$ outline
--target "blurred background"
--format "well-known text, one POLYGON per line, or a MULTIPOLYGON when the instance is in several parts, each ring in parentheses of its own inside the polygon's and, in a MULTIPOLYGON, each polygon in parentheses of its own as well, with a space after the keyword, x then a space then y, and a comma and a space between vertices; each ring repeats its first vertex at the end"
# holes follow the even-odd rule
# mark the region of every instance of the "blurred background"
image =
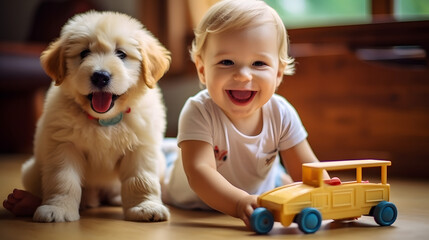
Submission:
MULTIPOLYGON (((295 106, 309 134, 309 141, 320 160, 327 160, 368 158, 387 159, 393 162, 389 175, 429 180, 429 66, 428 61, 429 39, 429 1, 425 0, 266 0, 282 17, 290 35, 290 52, 297 62, 295 75, 286 77, 277 91, 295 106)), ((58 37, 62 26, 74 14, 92 9, 118 11, 128 14, 140 20, 172 53, 172 65, 169 72, 159 83, 162 89, 167 107, 168 126, 166 135, 173 138, 177 132, 177 120, 180 110, 187 98, 200 90, 196 73, 188 53, 193 36, 193 29, 208 8, 215 0, 16 0, 0 2, 0 120, 0 154, 28 154, 32 152, 32 144, 36 121, 43 110, 44 95, 51 81, 44 73, 39 62, 40 53, 47 47, 48 43, 58 37)))

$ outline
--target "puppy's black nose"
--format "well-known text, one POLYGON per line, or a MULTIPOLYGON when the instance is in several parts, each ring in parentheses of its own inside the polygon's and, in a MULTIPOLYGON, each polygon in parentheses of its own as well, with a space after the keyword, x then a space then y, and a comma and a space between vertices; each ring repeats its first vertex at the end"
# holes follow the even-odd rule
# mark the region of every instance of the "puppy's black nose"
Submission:
POLYGON ((109 84, 111 77, 110 73, 106 71, 102 70, 98 71, 95 71, 91 77, 91 81, 93 85, 101 89, 109 84))

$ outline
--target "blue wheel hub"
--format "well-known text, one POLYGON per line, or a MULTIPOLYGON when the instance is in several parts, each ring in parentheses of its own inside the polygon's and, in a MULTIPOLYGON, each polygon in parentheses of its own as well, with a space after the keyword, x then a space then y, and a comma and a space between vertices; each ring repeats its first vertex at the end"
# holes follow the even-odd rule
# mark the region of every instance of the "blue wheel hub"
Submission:
POLYGON ((381 226, 389 226, 395 222, 397 217, 397 210, 396 206, 392 203, 385 201, 381 202, 375 206, 373 213, 374 218, 377 223, 381 226))
POLYGON ((255 209, 251 216, 250 221, 251 226, 254 231, 259 234, 265 234, 269 232, 272 228, 274 224, 274 218, 271 212, 265 208, 260 207, 255 209))
POLYGON ((322 218, 320 213, 317 209, 313 208, 306 208, 301 211, 301 212, 297 217, 296 221, 300 230, 305 233, 307 234, 316 232, 320 227, 321 226, 322 218))

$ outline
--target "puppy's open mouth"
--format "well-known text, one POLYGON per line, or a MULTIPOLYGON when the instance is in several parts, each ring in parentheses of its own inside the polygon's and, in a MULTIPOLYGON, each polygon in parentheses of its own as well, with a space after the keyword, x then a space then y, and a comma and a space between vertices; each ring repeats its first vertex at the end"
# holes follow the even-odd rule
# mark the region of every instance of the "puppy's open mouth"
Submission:
POLYGON ((121 96, 106 92, 94 92, 86 96, 91 102, 91 107, 95 112, 100 113, 105 113, 109 111, 114 105, 115 101, 121 96))

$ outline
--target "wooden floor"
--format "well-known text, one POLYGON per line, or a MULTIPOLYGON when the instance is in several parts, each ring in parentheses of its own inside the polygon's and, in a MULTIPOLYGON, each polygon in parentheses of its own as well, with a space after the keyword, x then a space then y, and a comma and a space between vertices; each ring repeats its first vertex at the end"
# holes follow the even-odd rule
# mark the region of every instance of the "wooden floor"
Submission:
MULTIPOLYGON (((379 227, 371 217, 363 217, 355 221, 343 222, 324 221, 320 230, 314 234, 305 235, 299 231, 295 223, 285 229, 277 222, 269 235, 261 236, 246 230, 240 220, 216 212, 186 211, 170 207, 171 213, 171 218, 168 222, 150 223, 145 223, 124 221, 121 207, 104 207, 81 212, 81 220, 67 223, 33 223, 30 218, 16 218, 1 207, 0 212, 0 239, 4 240, 15 239, 60 239, 64 240, 73 239, 100 239, 104 240, 115 239, 127 239, 131 240, 144 239, 162 240, 167 239, 179 240, 184 239, 188 240, 199 239, 223 239, 228 238, 237 240, 242 239, 342 239, 420 239, 428 239, 429 233, 429 182, 419 182, 394 179, 390 179, 392 192, 391 201, 396 204, 399 213, 397 221, 391 227, 379 227)), ((21 155, 0 155, 0 198, 4 199, 13 188, 22 186, 20 182, 19 173, 20 165, 29 156, 21 155)))

